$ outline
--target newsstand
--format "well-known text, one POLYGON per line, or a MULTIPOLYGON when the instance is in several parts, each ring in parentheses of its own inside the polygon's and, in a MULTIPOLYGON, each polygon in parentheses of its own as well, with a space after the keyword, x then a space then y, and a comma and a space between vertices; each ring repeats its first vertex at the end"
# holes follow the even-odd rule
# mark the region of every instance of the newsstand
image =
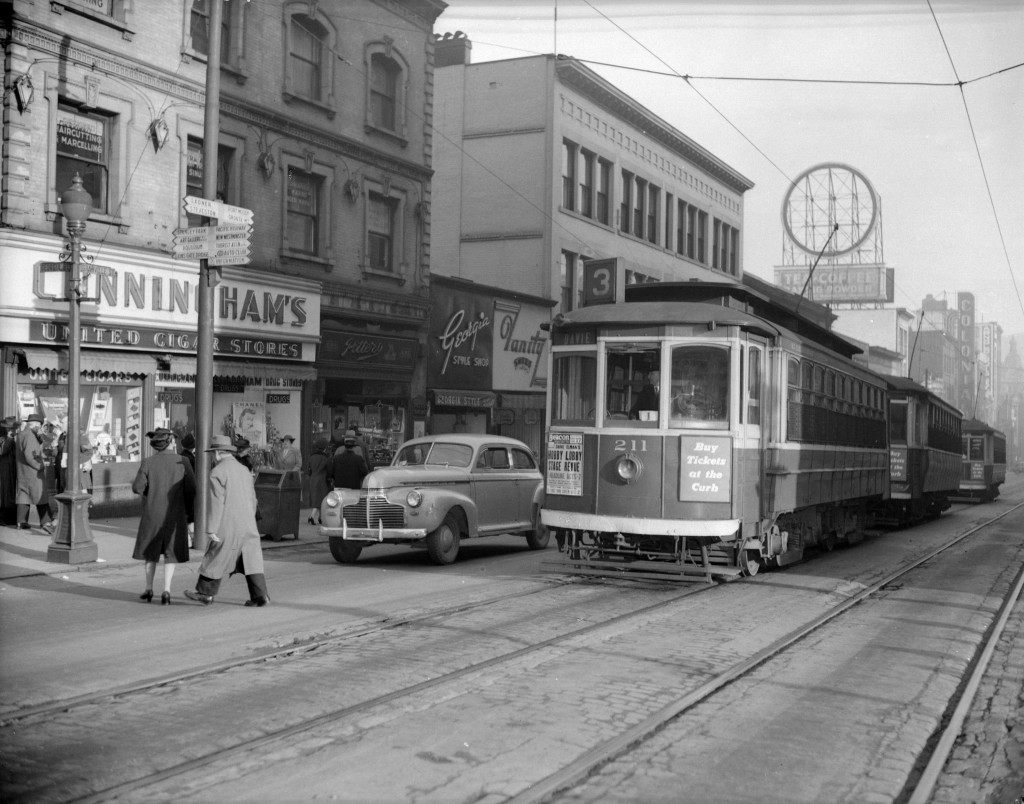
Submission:
POLYGON ((297 470, 281 470, 261 467, 257 473, 254 485, 258 503, 260 518, 257 524, 262 537, 269 537, 278 542, 286 535, 291 535, 296 541, 299 537, 301 485, 300 475, 297 470))

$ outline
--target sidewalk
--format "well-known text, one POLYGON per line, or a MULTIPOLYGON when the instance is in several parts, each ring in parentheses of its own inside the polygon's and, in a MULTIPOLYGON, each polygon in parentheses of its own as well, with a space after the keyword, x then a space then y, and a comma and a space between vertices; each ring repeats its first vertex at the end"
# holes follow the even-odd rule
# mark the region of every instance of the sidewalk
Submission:
MULTIPOLYGON (((47 551, 52 538, 37 526, 29 530, 0 526, 0 581, 37 575, 58 574, 109 567, 134 566, 140 563, 131 556, 140 519, 136 517, 98 519, 90 522, 91 531, 98 548, 98 559, 94 562, 72 565, 47 561, 47 551)), ((265 537, 261 543, 264 550, 304 543, 327 543, 318 533, 318 528, 300 517, 298 539, 285 535, 279 542, 265 537)))

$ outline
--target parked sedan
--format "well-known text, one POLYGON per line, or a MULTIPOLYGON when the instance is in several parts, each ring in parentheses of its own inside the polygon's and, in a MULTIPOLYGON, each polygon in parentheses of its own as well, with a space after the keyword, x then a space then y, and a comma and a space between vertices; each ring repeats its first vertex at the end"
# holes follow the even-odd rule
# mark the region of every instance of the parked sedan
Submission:
POLYGON ((376 469, 366 477, 360 490, 334 489, 322 501, 320 534, 328 537, 332 555, 340 563, 353 563, 365 547, 380 543, 425 546, 431 561, 442 566, 455 561, 462 539, 502 534, 522 534, 533 550, 547 547, 550 533, 541 523, 540 514, 544 493, 544 481, 532 451, 521 441, 501 436, 473 434, 445 434, 407 440, 388 467, 376 469))

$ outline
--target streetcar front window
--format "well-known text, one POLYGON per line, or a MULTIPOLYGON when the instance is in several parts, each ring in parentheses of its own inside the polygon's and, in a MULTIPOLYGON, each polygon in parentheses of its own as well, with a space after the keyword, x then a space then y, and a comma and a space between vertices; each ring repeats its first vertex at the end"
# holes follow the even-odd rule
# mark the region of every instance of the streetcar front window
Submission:
POLYGON ((730 388, 730 353, 727 347, 693 345, 673 347, 671 361, 671 387, 670 425, 674 427, 719 427, 728 427, 730 388))
POLYGON ((607 344, 606 417, 611 420, 627 419, 656 422, 659 410, 661 345, 630 343, 607 344))
POLYGON ((595 353, 577 354, 555 355, 552 368, 552 424, 593 426, 595 419, 597 364, 595 353))

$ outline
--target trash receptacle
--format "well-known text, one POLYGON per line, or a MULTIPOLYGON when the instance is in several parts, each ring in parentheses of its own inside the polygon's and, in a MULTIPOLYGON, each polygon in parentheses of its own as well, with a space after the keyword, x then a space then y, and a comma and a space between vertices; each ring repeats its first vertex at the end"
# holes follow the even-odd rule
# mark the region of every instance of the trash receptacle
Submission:
POLYGON ((299 472, 295 470, 281 470, 266 468, 259 468, 254 484, 261 517, 258 524, 261 536, 268 536, 279 542, 284 535, 291 535, 296 541, 299 537, 299 526, 301 483, 299 472))

